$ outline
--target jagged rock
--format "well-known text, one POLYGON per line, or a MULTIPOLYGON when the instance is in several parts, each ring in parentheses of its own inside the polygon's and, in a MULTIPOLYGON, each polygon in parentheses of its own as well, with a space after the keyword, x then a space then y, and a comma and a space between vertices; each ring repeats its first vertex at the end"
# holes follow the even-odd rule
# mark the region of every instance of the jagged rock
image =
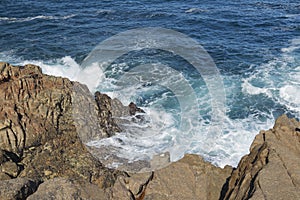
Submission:
POLYGON ((130 115, 136 115, 138 113, 145 113, 145 111, 140 108, 139 108, 132 102, 127 106, 129 107, 129 111, 130 115))
POLYGON ((121 131, 120 125, 121 127, 123 123, 124 124, 127 124, 131 122, 142 122, 143 118, 143 113, 146 113, 140 108, 138 108, 132 101, 128 106, 124 106, 121 101, 115 98, 111 99, 108 95, 104 94, 101 93, 97 91, 95 94, 95 100, 100 111, 99 114, 100 121, 101 127, 104 127, 106 132, 110 134, 121 131))
POLYGON ((140 108, 138 108, 132 101, 128 106, 124 106, 118 99, 111 99, 108 95, 100 93, 98 90, 96 93, 95 91, 95 100, 97 104, 99 111, 99 118, 101 127, 102 127, 109 136, 113 135, 116 132, 120 132, 121 130, 120 125, 127 122, 123 119, 127 117, 131 118, 132 122, 135 119, 142 119, 142 117, 137 114, 146 113, 140 108))
POLYGON ((88 183, 83 184, 79 184, 74 181, 68 179, 62 178, 56 178, 49 180, 41 184, 36 192, 27 198, 27 200, 47 200, 51 199, 60 200, 72 200, 76 199, 87 200, 105 200, 109 198, 108 194, 105 193, 105 192, 95 185, 88 183))
POLYGON ((21 199, 25 199, 30 195, 35 192, 39 184, 39 182, 25 178, 18 178, 16 179, 15 179, 0 181, 0 199, 3 200, 10 200, 21 199))
POLYGON ((144 198, 144 194, 148 184, 153 178, 154 173, 152 172, 148 172, 146 173, 142 173, 134 174, 133 173, 131 177, 128 173, 127 176, 119 176, 114 186, 110 190, 111 195, 113 199, 132 199, 141 200, 144 198))
MULTIPOLYGON (((77 83, 73 83, 67 79, 43 75, 39 67, 32 65, 27 65, 23 67, 14 67, 6 63, 0 63, 0 81, 1 85, 0 90, 0 109, 0 125, 1 149, 17 154, 18 156, 22 156, 23 150, 32 147, 39 146, 61 134, 66 129, 71 129, 76 130, 72 122, 72 110, 77 108, 71 106, 72 100, 73 87, 77 83)), ((99 133, 101 129, 99 126, 99 133)))
POLYGON ((228 182, 224 185, 222 199, 233 199, 237 200, 244 199, 280 199, 289 200, 300 199, 300 133, 295 130, 300 124, 294 119, 289 119, 285 115, 278 118, 273 129, 266 131, 262 131, 257 135, 250 148, 250 153, 242 158, 237 168, 233 172, 228 182))
POLYGON ((13 178, 17 176, 31 178, 37 180, 45 180, 57 177, 68 177, 84 181, 92 182, 96 184, 100 187, 107 187, 112 185, 118 173, 107 169, 95 158, 90 154, 86 147, 82 143, 91 138, 99 138, 108 137, 112 133, 108 133, 106 128, 102 127, 100 122, 107 120, 107 124, 111 126, 112 130, 116 130, 116 125, 112 123, 111 116, 101 112, 93 96, 89 91, 87 87, 76 82, 72 82, 67 79, 59 77, 55 77, 42 74, 40 67, 32 65, 28 65, 21 67, 16 67, 12 66, 7 63, 0 63, 0 143, 1 179, 13 178))
MULTIPOLYGON (((114 119, 113 121, 113 115, 112 100, 109 96, 105 94, 101 94, 101 93, 97 91, 95 94, 95 100, 99 109, 102 112, 99 112, 99 116, 101 127, 103 127, 105 130, 109 135, 113 135, 116 132, 120 132, 121 130, 117 125, 115 121, 114 119)), ((122 103, 121 105, 120 103, 120 107, 123 107, 122 103)))
POLYGON ((154 155, 150 162, 150 165, 153 170, 155 169, 159 169, 165 167, 169 164, 170 164, 170 153, 168 152, 166 152, 161 154, 155 155, 154 155))
POLYGON ((200 156, 196 155, 185 155, 185 157, 177 162, 171 164, 165 168, 161 169, 154 173, 154 179, 149 183, 145 192, 145 199, 169 199, 167 200, 174 199, 219 199, 221 189, 223 184, 229 176, 232 170, 232 167, 227 166, 223 169, 215 166, 208 162, 205 162, 200 156))

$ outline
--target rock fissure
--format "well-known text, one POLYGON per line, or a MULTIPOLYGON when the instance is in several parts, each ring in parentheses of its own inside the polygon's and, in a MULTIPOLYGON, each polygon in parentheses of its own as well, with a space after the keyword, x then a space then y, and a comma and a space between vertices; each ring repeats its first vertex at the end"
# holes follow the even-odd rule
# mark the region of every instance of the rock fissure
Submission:
POLYGON ((144 199, 147 187, 150 181, 152 181, 154 177, 154 173, 152 170, 151 174, 147 180, 144 184, 140 185, 139 189, 136 195, 139 196, 135 199, 138 200, 142 200, 144 199))
POLYGON ((253 176, 255 177, 251 177, 251 179, 248 192, 246 199, 250 199, 255 191, 256 189, 255 182, 258 175, 258 173, 253 176))
POLYGON ((11 127, 9 126, 5 126, 0 128, 0 132, 5 130, 11 127))
MULTIPOLYGON (((17 144, 18 153, 20 156, 21 157, 23 153, 22 151, 26 144, 25 141, 26 143, 26 127, 23 126, 22 121, 23 116, 22 115, 18 110, 18 108, 16 104, 15 103, 14 110, 17 115, 17 121, 19 128, 20 126, 21 133, 21 137, 19 137, 19 141, 20 140, 17 144)), ((16 136, 16 141, 18 141, 17 134, 16 136)))
POLYGON ((6 131, 7 135, 7 138, 9 146, 9 149, 13 151, 14 148, 13 147, 17 145, 17 139, 15 134, 12 128, 10 128, 6 131))
POLYGON ((286 171, 286 173, 290 179, 292 184, 293 184, 295 188, 297 188, 296 184, 287 167, 285 164, 284 160, 282 158, 276 151, 275 149, 274 151, 280 160, 282 165, 286 171))
POLYGON ((56 102, 55 109, 57 112, 58 112, 56 118, 56 130, 57 134, 60 134, 60 120, 63 115, 62 113, 63 113, 62 103, 63 101, 63 97, 57 104, 56 102))
POLYGON ((264 200, 268 200, 265 194, 264 193, 263 189, 262 189, 259 179, 257 182, 258 188, 259 188, 261 193, 262 193, 264 200))

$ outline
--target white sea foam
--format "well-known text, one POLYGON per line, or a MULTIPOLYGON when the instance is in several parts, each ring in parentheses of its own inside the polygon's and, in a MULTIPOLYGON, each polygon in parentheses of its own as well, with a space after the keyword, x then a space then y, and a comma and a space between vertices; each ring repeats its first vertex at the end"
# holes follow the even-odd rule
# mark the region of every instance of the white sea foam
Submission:
POLYGON ((296 85, 286 85, 280 88, 280 97, 282 98, 291 104, 298 105, 300 105, 300 87, 296 85))
POLYGON ((64 58, 46 61, 32 60, 26 60, 20 61, 17 63, 21 65, 32 64, 37 65, 41 67, 43 72, 44 73, 50 75, 58 76, 67 78, 73 81, 77 81, 88 86, 88 87, 91 92, 95 92, 97 87, 101 81, 103 77, 103 73, 98 65, 93 65, 86 69, 82 69, 78 63, 71 57, 69 56, 65 56, 64 58))
POLYGON ((300 14, 288 14, 284 16, 287 18, 300 18, 300 14))
POLYGON ((291 41, 291 45, 289 47, 283 48, 281 50, 282 52, 287 53, 292 52, 300 48, 300 39, 298 38, 296 38, 291 41))
POLYGON ((208 11, 203 9, 197 8, 191 8, 187 10, 185 10, 185 13, 195 13, 206 12, 208 11))
POLYGON ((252 95, 265 94, 270 97, 272 96, 272 95, 269 89, 265 88, 256 87, 254 86, 250 83, 249 84, 249 79, 244 79, 243 83, 242 84, 242 92, 247 93, 252 95))
POLYGON ((80 69, 79 65, 77 64, 75 60, 74 60, 69 56, 65 56, 64 58, 46 61, 38 60, 24 60, 20 62, 20 65, 32 64, 40 66, 42 69, 43 73, 50 75, 58 76, 63 77, 70 78, 68 79, 76 81, 77 74, 79 73, 80 69))
POLYGON ((251 75, 251 76, 243 80, 242 89, 243 92, 252 95, 260 94, 261 93, 265 94, 274 101, 286 107, 295 113, 297 117, 300 117, 300 111, 299 107, 300 103, 300 63, 297 63, 300 55, 295 51, 300 48, 300 38, 292 39, 290 46, 282 49, 283 54, 271 61, 258 67, 251 75), (257 87, 252 84, 260 85, 260 87, 257 87))
POLYGON ((34 20, 38 19, 49 20, 63 20, 71 18, 77 15, 73 14, 70 14, 72 15, 61 16, 41 15, 30 17, 21 18, 11 17, 0 17, 0 21, 3 21, 11 23, 18 22, 25 22, 34 20))
POLYGON ((98 14, 109 14, 117 12, 115 10, 107 9, 100 9, 95 12, 98 14))

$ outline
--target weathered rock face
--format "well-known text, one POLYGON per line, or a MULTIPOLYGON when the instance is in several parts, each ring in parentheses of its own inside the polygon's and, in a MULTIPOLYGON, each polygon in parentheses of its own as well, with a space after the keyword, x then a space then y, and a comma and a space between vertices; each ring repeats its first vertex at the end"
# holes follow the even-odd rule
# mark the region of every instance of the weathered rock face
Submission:
POLYGON ((287 116, 283 116, 278 118, 273 129, 266 131, 261 131, 256 137, 250 148, 250 154, 243 157, 238 166, 233 172, 228 182, 224 185, 222 199, 233 199, 237 200, 244 199, 291 199, 300 199, 300 133, 297 128, 300 127, 300 123, 293 119, 288 119, 287 116))
POLYGON ((219 199, 222 187, 231 173, 232 168, 227 165, 224 169, 214 166, 210 163, 206 162, 198 155, 185 155, 184 158, 176 162, 172 163, 165 168, 153 172, 129 175, 128 177, 119 176, 118 180, 112 189, 114 199, 129 199, 162 200, 194 199, 209 200, 215 200, 219 199))
POLYGON ((27 198, 27 200, 47 200, 51 199, 60 200, 72 200, 76 199, 87 200, 107 200, 109 197, 105 192, 95 185, 88 183, 83 184, 79 185, 79 184, 71 180, 63 178, 55 178, 50 180, 49 180, 41 184, 36 192, 32 195, 27 198))
MULTIPOLYGON (((113 115, 122 117, 122 113, 128 115, 133 115, 141 111, 134 105, 124 106, 118 101, 98 92, 92 96, 87 87, 79 83, 63 78, 44 75, 38 66, 28 65, 21 67, 15 67, 5 63, 0 63, 0 180, 1 192, 0 199, 23 199, 36 190, 38 184, 44 182, 41 187, 52 187, 53 191, 57 189, 54 184, 61 184, 66 186, 66 193, 75 198, 77 193, 84 194, 78 190, 81 186, 90 189, 96 187, 104 193, 100 188, 106 188, 113 185, 117 176, 125 173, 107 169, 96 159, 92 156, 83 143, 91 139, 101 138, 110 136, 120 129, 114 119, 113 115), (25 180, 21 177, 29 178, 30 182, 18 185, 16 181, 25 180), (19 196, 23 194, 24 187, 30 187, 24 196, 19 196), (4 192, 12 188, 16 188, 13 193, 4 192), (66 180, 56 179, 59 177, 67 178, 66 180), (67 190, 73 186, 77 189, 67 190), (47 181, 53 179, 57 180, 52 182, 47 181)), ((95 196, 85 194, 78 197, 85 199, 100 199, 95 196)), ((42 189, 36 195, 44 196, 48 196, 42 189)), ((63 193, 55 193, 58 198, 63 193)))
MULTIPOLYGON (((100 110, 94 98, 85 86, 64 78, 43 75, 39 66, 27 65, 23 67, 14 67, 6 63, 0 63, 0 162, 0 176, 1 180, 19 177, 26 177, 38 180, 45 180, 57 177, 69 177, 81 181, 85 180, 96 184, 102 187, 108 187, 113 183, 116 176, 114 171, 104 168, 101 163, 90 154, 81 142, 92 137, 107 137, 114 131, 118 129, 111 118, 110 111, 104 112, 100 110), (108 128, 103 126, 103 123, 110 125, 108 128), (80 137, 77 136, 80 131, 80 137)), ((99 94, 98 99, 104 98, 107 102, 109 98, 105 95, 99 94)))
MULTIPOLYGON (((27 65, 23 67, 13 67, 6 63, 0 63, 0 85, 1 105, 0 126, 1 148, 22 157, 23 150, 38 146, 60 135, 64 132, 74 132, 76 135, 76 128, 80 130, 83 129, 83 126, 91 125, 89 133, 90 134, 107 136, 106 132, 104 132, 98 122, 97 115, 88 116, 89 110, 81 111, 82 107, 78 104, 75 104, 75 99, 85 103, 95 112, 99 111, 93 99, 89 97, 88 89, 84 86, 64 78, 43 75, 39 67, 31 65, 27 65), (88 113, 81 117, 85 119, 85 124, 78 125, 73 123, 73 119, 77 113, 81 114, 88 113)), ((110 116, 103 116, 108 118, 110 116)))
POLYGON ((18 178, 9 180, 1 181, 0 184, 0 199, 3 200, 10 200, 21 199, 25 199, 29 196, 36 191, 39 184, 39 182, 35 180, 31 180, 26 178, 18 178))

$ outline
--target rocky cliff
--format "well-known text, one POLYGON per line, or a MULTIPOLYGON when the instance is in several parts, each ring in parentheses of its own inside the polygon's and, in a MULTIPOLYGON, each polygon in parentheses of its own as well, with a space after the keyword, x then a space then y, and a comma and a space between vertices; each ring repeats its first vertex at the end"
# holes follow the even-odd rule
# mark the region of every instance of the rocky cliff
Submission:
MULTIPOLYGON (((92 156, 82 143, 86 138, 97 137, 107 137, 120 129, 113 121, 109 110, 109 106, 112 100, 106 95, 98 93, 94 97, 90 95, 87 87, 78 83, 70 81, 64 78, 43 75, 39 66, 28 65, 19 67, 14 67, 6 63, 0 63, 0 170, 1 187, 7 184, 19 184, 24 182, 23 187, 34 182, 35 187, 28 187, 33 189, 25 193, 32 193, 39 184, 50 179, 61 177, 68 179, 73 179, 79 182, 87 182, 95 184, 101 188, 112 186, 118 174, 122 174, 122 172, 110 170, 102 166, 100 162, 92 156), (80 134, 80 139, 77 133, 88 133, 89 135, 80 134), (106 107, 98 105, 101 101, 106 107), (83 102, 85 107, 80 104, 75 102, 83 102), (90 115, 91 112, 95 112, 95 115, 90 115)), ((6 198, 2 196, 0 199, 10 199, 19 198, 24 199, 28 194, 18 191, 22 194, 15 194, 6 198), (17 195, 23 195, 22 198, 17 195)), ((0 196, 7 194, 0 189, 0 196)))
POLYGON ((250 153, 242 158, 237 168, 227 166, 223 169, 214 166, 196 155, 187 155, 182 159, 169 165, 162 169, 147 173, 132 173, 105 168, 100 161, 92 156, 86 146, 81 143, 91 138, 99 138, 108 137, 121 130, 113 116, 133 115, 137 112, 144 112, 132 104, 124 106, 118 101, 98 92, 91 96, 87 87, 79 83, 70 81, 64 78, 44 75, 38 66, 30 65, 13 67, 7 63, 0 63, 0 199, 118 199, 175 199, 300 199, 300 123, 294 119, 289 119, 285 116, 280 117, 273 128, 267 131, 262 131, 257 135, 250 148, 250 153))
POLYGON ((242 158, 237 168, 233 172, 223 188, 222 199, 300 199, 300 133, 299 131, 300 123, 294 119, 289 119, 285 115, 278 118, 273 128, 267 131, 261 131, 254 140, 250 148, 250 153, 242 158))

